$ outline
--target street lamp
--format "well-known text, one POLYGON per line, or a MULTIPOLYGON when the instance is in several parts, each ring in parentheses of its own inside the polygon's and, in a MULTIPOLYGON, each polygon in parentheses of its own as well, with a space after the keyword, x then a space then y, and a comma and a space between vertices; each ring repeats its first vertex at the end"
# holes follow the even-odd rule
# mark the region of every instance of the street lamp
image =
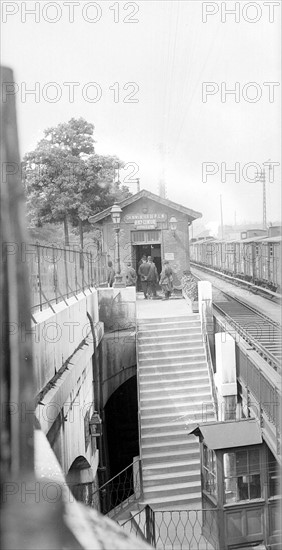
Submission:
POLYGON ((123 282, 121 273, 120 256, 120 226, 121 216, 122 210, 118 205, 114 204, 111 209, 111 215, 114 226, 115 233, 116 247, 116 254, 117 272, 115 276, 115 280, 113 286, 116 287, 124 287, 125 285, 123 282))
POLYGON ((176 232, 177 226, 177 219, 173 216, 172 216, 169 221, 169 225, 170 229, 172 232, 172 233, 174 237, 176 232))

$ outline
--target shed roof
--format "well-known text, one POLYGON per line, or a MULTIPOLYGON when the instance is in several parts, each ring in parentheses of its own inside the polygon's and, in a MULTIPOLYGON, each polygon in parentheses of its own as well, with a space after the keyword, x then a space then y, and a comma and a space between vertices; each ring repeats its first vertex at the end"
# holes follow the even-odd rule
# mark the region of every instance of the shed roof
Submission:
POLYGON ((237 421, 211 422, 199 425, 192 431, 190 433, 198 436, 202 436, 204 441, 208 448, 215 450, 254 445, 262 443, 262 439, 261 430, 257 419, 244 419, 237 421))
MULTIPOLYGON (((173 209, 187 215, 190 219, 192 221, 203 216, 201 213, 188 208, 183 206, 168 199, 163 198, 148 191, 143 188, 141 191, 118 203, 117 203, 122 209, 139 200, 143 198, 146 198, 173 209)), ((90 217, 89 222, 93 224, 97 223, 102 220, 109 216, 111 212, 111 206, 101 212, 90 217)))

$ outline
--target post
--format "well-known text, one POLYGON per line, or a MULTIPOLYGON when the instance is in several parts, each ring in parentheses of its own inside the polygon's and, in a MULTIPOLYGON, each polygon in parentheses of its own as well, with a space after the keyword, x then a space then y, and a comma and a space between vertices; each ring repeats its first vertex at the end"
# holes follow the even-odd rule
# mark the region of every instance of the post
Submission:
POLYGON ((41 275, 40 256, 40 251, 39 244, 37 241, 36 245, 37 257, 37 266, 38 270, 37 274, 38 280, 39 293, 40 307, 40 311, 42 311, 42 292, 41 279, 41 275))
POLYGON ((186 270, 189 271, 190 271, 190 239, 189 228, 191 224, 191 222, 188 222, 187 227, 187 238, 186 255, 186 270))
POLYGON ((66 248, 64 248, 64 263, 65 275, 66 287, 66 291, 67 299, 69 296, 68 279, 67 265, 66 252, 66 248))
POLYGON ((221 226, 221 236, 222 240, 224 239, 223 222, 223 216, 222 199, 222 195, 220 195, 220 210, 221 226))
POLYGON ((121 274, 120 254, 120 228, 118 227, 119 228, 115 228, 116 242, 116 256, 117 272, 115 276, 115 280, 113 284, 113 287, 125 287, 125 285, 122 280, 123 278, 121 274))

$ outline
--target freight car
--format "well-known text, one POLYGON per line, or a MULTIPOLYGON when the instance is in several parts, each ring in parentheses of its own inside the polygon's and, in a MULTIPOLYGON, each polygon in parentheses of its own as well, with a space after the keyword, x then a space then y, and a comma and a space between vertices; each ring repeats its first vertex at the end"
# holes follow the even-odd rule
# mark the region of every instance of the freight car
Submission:
POLYGON ((275 292, 281 292, 281 236, 265 237, 254 237, 247 239, 223 241, 225 240, 207 239, 195 240, 190 243, 190 251, 191 261, 204 266, 212 268, 237 278, 242 279, 275 292))

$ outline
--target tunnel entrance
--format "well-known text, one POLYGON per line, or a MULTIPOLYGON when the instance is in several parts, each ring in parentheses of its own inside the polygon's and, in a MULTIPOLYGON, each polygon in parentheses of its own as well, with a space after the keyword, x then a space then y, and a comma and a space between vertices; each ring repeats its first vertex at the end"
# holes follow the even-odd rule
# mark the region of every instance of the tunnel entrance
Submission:
POLYGON ((109 399, 105 407, 106 434, 107 442, 109 473, 108 479, 117 476, 110 485, 107 491, 111 492, 107 496, 108 503, 110 504, 109 509, 113 508, 133 494, 134 490, 133 468, 131 467, 134 457, 139 456, 138 414, 137 383, 137 377, 133 376, 118 388, 109 399))
POLYGON ((113 477, 132 463, 134 457, 139 455, 138 417, 137 382, 137 377, 133 376, 116 390, 109 399, 105 407, 106 428, 108 455, 110 470, 110 476, 113 477))

